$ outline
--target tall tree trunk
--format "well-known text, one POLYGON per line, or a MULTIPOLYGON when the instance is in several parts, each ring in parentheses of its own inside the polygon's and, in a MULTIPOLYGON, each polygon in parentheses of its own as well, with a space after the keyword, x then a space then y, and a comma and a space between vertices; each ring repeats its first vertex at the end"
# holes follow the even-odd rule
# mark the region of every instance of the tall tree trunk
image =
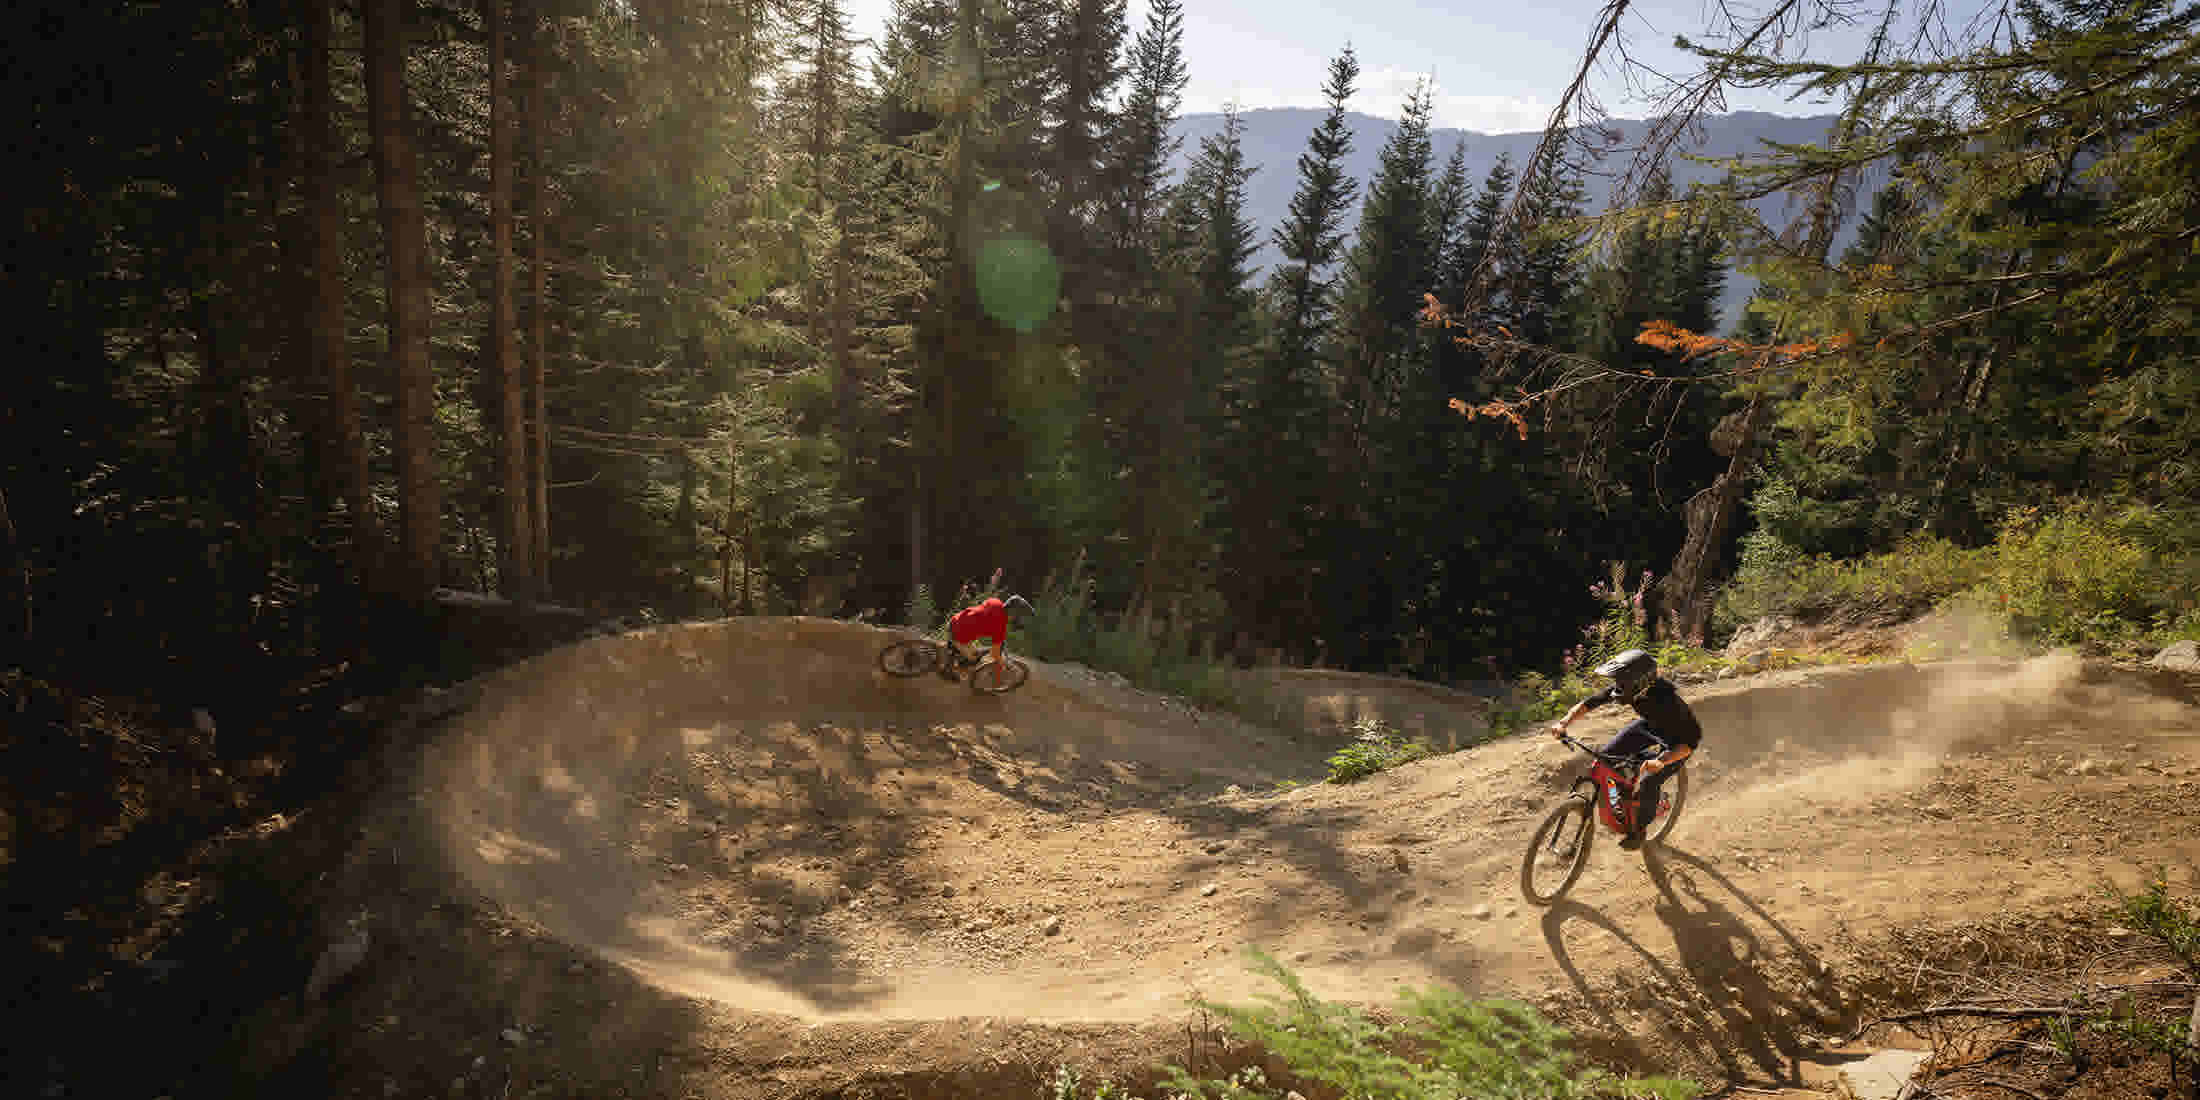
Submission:
MULTIPOLYGON (((4 488, 0 488, 0 538, 4 538, 11 562, 19 573, 21 596, 21 634, 18 642, 26 648, 34 637, 34 609, 32 575, 28 552, 18 534, 8 510, 4 488)), ((8 658, 12 663, 18 655, 8 652, 8 658)))
POLYGON ((526 374, 516 348, 515 333, 512 189, 512 125, 505 60, 505 0, 481 0, 481 11, 488 44, 490 131, 490 203, 493 257, 489 371, 495 380, 499 453, 499 590, 510 599, 531 600, 535 597, 532 556, 533 526, 529 518, 530 489, 526 429, 526 374))
MULTIPOLYGON (((919 589, 925 584, 925 542, 924 503, 925 477, 921 466, 916 466, 912 489, 908 503, 909 565, 910 602, 913 606, 919 589)), ((924 623, 907 624, 929 630, 933 624, 924 623)))
POLYGON ((856 293, 854 270, 856 260, 855 229, 844 203, 835 206, 834 215, 837 232, 832 275, 829 282, 825 313, 827 335, 833 366, 835 404, 846 455, 858 454, 862 392, 855 356, 854 330, 856 293))
POLYGON ((1746 407, 1729 467, 1709 486, 1693 495, 1683 508, 1687 531, 1683 546, 1665 577, 1660 582, 1661 632, 1665 637, 1703 645, 1713 604, 1707 589, 1720 564, 1721 550, 1755 458, 1757 438, 1773 406, 1769 398, 1761 392, 1746 407))
POLYGON ((323 399, 321 444, 327 451, 324 463, 345 505, 351 528, 351 554, 355 582, 367 587, 374 583, 380 535, 372 498, 368 453, 360 423, 356 391, 346 347, 343 254, 343 213, 337 175, 336 139, 330 71, 333 42, 333 0, 299 0, 305 33, 304 56, 303 184, 310 234, 309 368, 323 399))
MULTIPOLYGON (((1957 390, 1959 404, 1951 423, 1947 425, 1944 456, 1931 490, 1925 526, 1929 533, 1942 533, 1948 528, 1948 494, 1951 485, 1961 484, 1964 469, 1975 446, 1977 418, 1989 390, 1996 365, 2005 348, 2007 325, 1995 325, 1991 344, 1981 359, 1967 363, 1962 381, 1957 390)), ((2002 271, 2004 279, 2017 272, 2025 253, 2014 249, 2006 259, 2002 271)), ((2005 297, 2003 286, 1997 284, 1989 303, 1997 309, 2005 297)))
MULTIPOLYGON (((1758 438, 1773 409, 1770 397, 1760 388, 1745 410, 1728 469, 1687 503, 1684 510, 1687 530, 1683 545, 1666 577, 1659 582, 1661 624, 1667 637, 1702 645, 1706 639, 1712 605, 1710 586, 1719 564, 1722 546, 1739 506, 1757 451, 1758 438)), ((1815 192, 1807 216, 1808 231, 1801 249, 1804 256, 1823 267, 1840 221, 1844 174, 1836 172, 1824 177, 1815 192)), ((1836 144, 1850 141, 1858 121, 1850 111, 1837 122, 1836 144)), ((1770 343, 1776 347, 1784 341, 1786 325, 1778 326, 1770 343)))
POLYGON ((403 41, 407 0, 364 0, 365 64, 380 215, 386 244, 390 355, 394 365, 396 408, 395 439, 400 517, 400 564, 396 587, 401 597, 425 605, 440 578, 441 496, 436 467, 435 386, 428 345, 429 301, 424 210, 410 128, 410 114, 404 78, 405 55, 403 41))
POLYGON ((529 390, 532 400, 529 466, 531 545, 534 584, 538 595, 548 592, 550 555, 548 516, 548 434, 546 380, 548 316, 547 277, 547 174, 545 133, 547 125, 542 99, 547 63, 547 46, 543 35, 544 18, 538 9, 528 15, 528 80, 526 109, 532 153, 532 166, 529 219, 532 253, 530 265, 532 315, 530 319, 529 390))

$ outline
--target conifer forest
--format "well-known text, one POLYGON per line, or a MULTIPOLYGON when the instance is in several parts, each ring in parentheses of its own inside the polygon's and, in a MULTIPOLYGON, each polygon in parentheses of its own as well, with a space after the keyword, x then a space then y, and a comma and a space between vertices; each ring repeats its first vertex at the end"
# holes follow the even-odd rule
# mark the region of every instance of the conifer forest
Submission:
MULTIPOLYGON (((1187 149, 1176 136, 1188 70, 1179 0, 998 0, 900 0, 881 39, 858 43, 838 0, 227 0, 18 8, 5 81, 17 156, 9 237, 10 381, 0 392, 0 603, 10 666, 164 698, 295 683, 395 636, 379 632, 446 588, 650 619, 796 613, 903 623, 987 584, 1067 602, 1219 660, 1306 663, 1454 681, 1552 666, 1601 610, 1591 581, 1646 573, 1649 629, 1699 645, 1728 629, 1717 596, 1736 573, 1932 546, 1982 548, 2026 523, 2138 531, 2160 561, 2190 560, 2199 459, 2200 43, 2192 4, 2018 0, 1958 42, 1909 37, 1904 5, 1851 13, 1880 29, 1853 64, 1784 56, 1745 31, 1710 37, 1638 148, 1601 148, 1595 105, 1571 93, 1533 156, 1469 177, 1459 146, 1433 142, 1427 92, 1408 98, 1367 179, 1343 171, 1362 60, 1342 44, 1319 79, 1330 110, 1291 163, 1249 163, 1237 113, 1187 149), (1788 82, 1840 101, 1821 143, 1770 146, 1683 190, 1670 171, 1677 136, 1717 110, 1719 88, 1788 82), (1255 225, 1244 198, 1254 172, 1296 181, 1287 218, 1255 225), (1721 317, 1720 292, 1742 270, 1757 282, 1745 313, 1721 317), (1611 204, 1588 208, 1587 174, 1618 177, 1611 204)), ((2189 570, 2110 608, 2141 625, 2191 615, 2189 570)), ((1813 18, 1812 5, 1781 4, 1764 25, 1813 18)))

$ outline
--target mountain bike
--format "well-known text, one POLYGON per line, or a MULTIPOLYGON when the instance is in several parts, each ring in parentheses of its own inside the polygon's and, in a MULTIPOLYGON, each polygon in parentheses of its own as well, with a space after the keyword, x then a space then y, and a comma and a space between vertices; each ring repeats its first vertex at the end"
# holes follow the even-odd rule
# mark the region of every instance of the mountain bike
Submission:
MULTIPOLYGON (((1663 754, 1668 747, 1660 743, 1635 754, 1609 754, 1562 733, 1559 739, 1592 757, 1590 771, 1575 780, 1571 794, 1545 817, 1532 838, 1521 867, 1521 887, 1528 902, 1548 906, 1569 891, 1585 868, 1594 835, 1592 816, 1617 835, 1626 835, 1636 809, 1636 778, 1642 764, 1663 754)), ((1658 809, 1645 833, 1645 844, 1661 842, 1670 833, 1686 801, 1689 773, 1684 760, 1660 789, 1658 809)))
POLYGON ((1030 676, 1029 666, 1021 660, 1001 657, 990 653, 974 660, 966 659, 948 642, 925 638, 906 638, 889 644, 881 650, 878 660, 880 668, 890 675, 906 678, 947 670, 947 679, 965 681, 972 690, 984 694, 1002 694, 1020 688, 1030 676))

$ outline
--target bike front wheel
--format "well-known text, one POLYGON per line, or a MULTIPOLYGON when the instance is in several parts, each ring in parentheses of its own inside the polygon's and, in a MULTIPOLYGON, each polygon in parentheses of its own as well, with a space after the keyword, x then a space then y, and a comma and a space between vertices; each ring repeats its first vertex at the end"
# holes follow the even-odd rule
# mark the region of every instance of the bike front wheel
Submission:
POLYGON ((1029 666, 1020 660, 1008 659, 1004 660, 991 660, 971 670, 968 675, 969 686, 975 691, 985 694, 1000 694, 1017 689, 1028 679, 1030 673, 1029 666))
POLYGON ((1660 789, 1659 808, 1647 835, 1649 841, 1655 843, 1663 842, 1674 826, 1686 803, 1689 781, 1689 771, 1684 764, 1679 766, 1675 773, 1660 789))
POLYGON ((1577 795, 1568 798, 1548 814, 1534 834, 1521 867, 1521 885, 1524 897, 1532 904, 1546 906, 1558 900, 1571 888, 1585 868, 1594 833, 1592 807, 1588 800, 1577 795))
POLYGON ((939 646, 931 641, 920 639, 904 639, 888 645, 880 652, 878 660, 880 668, 890 675, 901 677, 916 677, 933 671, 938 667, 941 657, 939 646))

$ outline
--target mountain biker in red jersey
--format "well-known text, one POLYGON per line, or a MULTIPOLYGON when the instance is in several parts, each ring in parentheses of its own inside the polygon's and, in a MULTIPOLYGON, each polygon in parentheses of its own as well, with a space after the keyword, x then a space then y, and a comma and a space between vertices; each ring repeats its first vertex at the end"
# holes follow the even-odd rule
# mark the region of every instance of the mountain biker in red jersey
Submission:
POLYGON ((1012 595, 1005 600, 993 597, 959 611, 949 619, 949 635, 959 659, 955 665, 939 670, 942 678, 952 681, 959 678, 961 670, 982 660, 986 651, 978 643, 991 642, 991 652, 1004 659, 1007 630, 1012 618, 1031 615, 1033 606, 1020 595, 1012 595))
POLYGON ((1657 744, 1664 747, 1663 754, 1642 764, 1637 779, 1637 807, 1630 832, 1620 843, 1626 849, 1640 848, 1646 828, 1657 809, 1660 789, 1674 766, 1689 758, 1700 743, 1702 731, 1698 720, 1672 683, 1658 675, 1655 658, 1641 649, 1626 650, 1598 667, 1595 673, 1613 679, 1613 684, 1577 703, 1550 728, 1554 738, 1564 733, 1569 725, 1586 712, 1612 702, 1627 703, 1640 716, 1604 745, 1603 753, 1628 756, 1657 744))

